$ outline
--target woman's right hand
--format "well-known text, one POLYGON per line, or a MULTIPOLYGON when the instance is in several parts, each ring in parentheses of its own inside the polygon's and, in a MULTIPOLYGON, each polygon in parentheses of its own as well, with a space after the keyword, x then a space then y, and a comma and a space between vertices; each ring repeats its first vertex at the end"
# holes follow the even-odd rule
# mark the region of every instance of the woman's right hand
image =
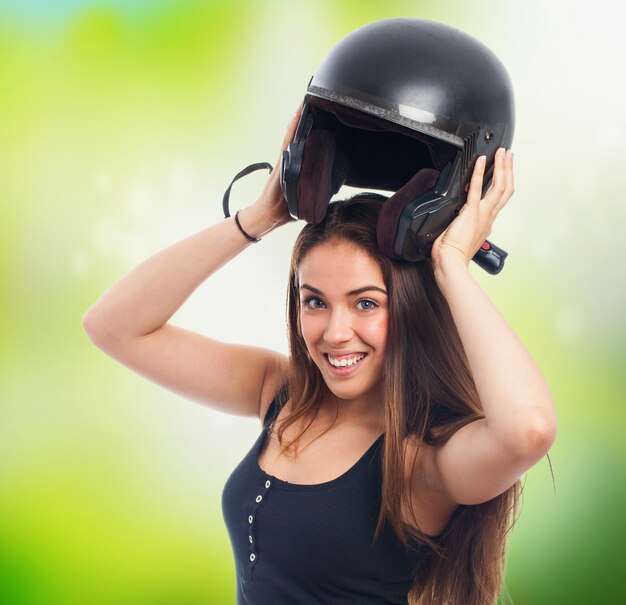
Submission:
POLYGON ((258 220, 269 228, 263 230, 264 233, 294 220, 289 213, 287 203, 284 197, 280 183, 280 167, 282 159, 282 153, 294 139, 298 123, 301 115, 302 105, 300 105, 288 126, 284 136, 279 156, 261 194, 255 203, 243 212, 250 215, 251 220, 258 220))

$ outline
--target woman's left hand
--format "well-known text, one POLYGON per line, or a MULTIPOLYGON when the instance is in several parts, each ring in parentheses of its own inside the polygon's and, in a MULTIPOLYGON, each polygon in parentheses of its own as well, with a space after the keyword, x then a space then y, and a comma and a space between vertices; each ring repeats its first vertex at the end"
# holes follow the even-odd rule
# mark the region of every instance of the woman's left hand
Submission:
POLYGON ((475 164, 469 187, 466 203, 462 206, 458 215, 434 243, 431 254, 435 270, 450 262, 462 262, 466 267, 489 235, 497 215, 514 193, 513 166, 513 153, 500 147, 495 156, 494 173, 492 183, 482 199, 481 195, 486 161, 484 156, 479 157, 475 164))

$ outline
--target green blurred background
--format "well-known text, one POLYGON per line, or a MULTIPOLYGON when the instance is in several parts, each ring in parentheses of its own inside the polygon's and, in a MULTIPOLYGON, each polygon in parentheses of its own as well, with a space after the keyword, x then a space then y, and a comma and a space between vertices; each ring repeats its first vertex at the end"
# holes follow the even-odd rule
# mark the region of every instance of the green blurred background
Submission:
MULTIPOLYGON (((506 586, 517 605, 579 605, 626 603, 624 554, 626 497, 625 394, 625 284, 621 232, 626 214, 622 200, 626 45, 617 8, 607 2, 398 1, 282 0, 0 0, 0 473, 0 603, 10 605, 186 605, 234 603, 234 567, 220 506, 221 486, 259 433, 259 422, 218 413, 164 391, 113 362, 91 344, 81 327, 82 314, 114 281, 147 256, 221 218, 221 196, 233 175, 249 162, 276 160, 283 132, 317 66, 335 41, 362 24, 394 15, 435 19, 463 29, 486 43, 507 65, 517 91, 516 195, 498 220, 492 239, 511 253, 505 271, 495 279, 474 271, 544 370, 559 410, 559 436, 551 452, 556 491, 545 459, 526 476, 523 512, 511 538, 506 586)), ((288 252, 300 225, 289 225, 242 255, 196 292, 173 319, 176 324, 221 338, 287 350, 283 314, 288 252)), ((237 184, 230 207, 247 205, 260 192, 265 176, 258 173, 237 184)))

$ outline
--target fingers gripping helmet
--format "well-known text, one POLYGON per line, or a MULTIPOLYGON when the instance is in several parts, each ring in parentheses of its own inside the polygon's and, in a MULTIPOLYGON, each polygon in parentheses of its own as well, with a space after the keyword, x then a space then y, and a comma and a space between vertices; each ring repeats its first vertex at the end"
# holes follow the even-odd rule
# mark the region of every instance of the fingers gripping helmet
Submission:
MULTIPOLYGON (((333 47, 309 83, 294 140, 283 153, 281 168, 281 184, 291 216, 315 223, 321 221, 331 198, 343 184, 395 192, 381 207, 377 229, 378 245, 388 256, 415 262, 428 257, 434 240, 444 231, 464 203, 475 160, 481 155, 487 156, 483 190, 487 190, 492 178, 495 152, 500 147, 511 147, 514 127, 514 103, 511 81, 503 65, 491 51, 474 38, 448 25, 416 18, 394 18, 374 22, 353 31, 333 47)), ((474 260, 493 274, 499 272, 506 253, 487 242, 474 260)))

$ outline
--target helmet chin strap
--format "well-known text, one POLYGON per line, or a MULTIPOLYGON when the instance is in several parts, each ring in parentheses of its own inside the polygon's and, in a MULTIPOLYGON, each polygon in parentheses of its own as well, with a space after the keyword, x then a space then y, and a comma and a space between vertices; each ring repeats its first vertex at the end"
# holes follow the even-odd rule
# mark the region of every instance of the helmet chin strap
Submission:
POLYGON ((268 169, 271 174, 273 169, 272 165, 266 162, 262 162, 258 163, 255 163, 248 166, 236 174, 229 185, 224 194, 222 204, 225 219, 230 217, 229 202, 230 193, 233 185, 237 180, 255 171, 263 169, 268 169))

